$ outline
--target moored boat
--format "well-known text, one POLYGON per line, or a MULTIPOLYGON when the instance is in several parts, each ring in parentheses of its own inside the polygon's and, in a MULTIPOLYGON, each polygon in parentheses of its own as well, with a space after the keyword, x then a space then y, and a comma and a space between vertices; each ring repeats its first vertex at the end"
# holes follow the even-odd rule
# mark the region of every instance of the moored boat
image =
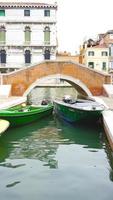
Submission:
POLYGON ((102 111, 105 109, 104 105, 101 104, 93 100, 79 99, 78 99, 74 101, 70 99, 65 99, 65 98, 62 100, 54 100, 54 112, 62 118, 67 121, 71 123, 73 123, 81 121, 86 121, 88 122, 93 121, 97 121, 101 116, 102 111))
POLYGON ((23 107, 21 105, 13 107, 8 109, 0 110, 0 118, 9 121, 10 125, 10 127, 20 126, 23 125, 28 124, 41 118, 47 116, 51 114, 53 110, 53 105, 51 104, 47 104, 49 105, 32 106, 34 105, 27 105, 23 107))
POLYGON ((5 132, 8 128, 10 124, 9 121, 1 119, 0 120, 0 135, 5 132))

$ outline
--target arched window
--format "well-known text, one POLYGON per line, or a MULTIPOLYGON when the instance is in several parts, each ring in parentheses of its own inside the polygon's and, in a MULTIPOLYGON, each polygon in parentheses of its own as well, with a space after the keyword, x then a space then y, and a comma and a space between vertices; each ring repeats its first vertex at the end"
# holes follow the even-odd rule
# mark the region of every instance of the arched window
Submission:
POLYGON ((5 50, 1 50, 0 53, 0 63, 6 63, 6 51, 5 50))
POLYGON ((31 41, 31 31, 30 27, 26 26, 25 29, 25 43, 29 44, 31 41))
POLYGON ((25 53, 25 63, 31 63, 31 54, 30 50, 26 50, 25 53))
POLYGON ((0 29, 0 43, 3 44, 6 42, 6 31, 4 26, 1 26, 0 29))
POLYGON ((45 49, 44 56, 45 61, 46 60, 50 60, 50 50, 49 49, 45 49))
POLYGON ((49 27, 45 27, 44 32, 44 41, 45 45, 51 44, 50 43, 50 28, 49 27))

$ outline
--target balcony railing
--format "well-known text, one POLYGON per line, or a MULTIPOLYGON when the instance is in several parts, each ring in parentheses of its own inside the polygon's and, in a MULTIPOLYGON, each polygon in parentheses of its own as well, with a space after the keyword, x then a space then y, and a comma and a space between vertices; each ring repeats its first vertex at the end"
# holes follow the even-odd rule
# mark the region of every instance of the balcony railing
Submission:
POLYGON ((0 46, 4 46, 6 43, 6 41, 0 41, 0 46))
POLYGON ((17 17, 10 16, 12 17, 7 17, 3 16, 5 17, 0 17, 0 21, 3 22, 8 22, 6 23, 11 22, 9 23, 13 22, 11 23, 15 22, 14 23, 18 22, 22 23, 20 22, 30 22, 33 23, 31 22, 38 23, 56 23, 56 18, 54 17, 44 18, 44 16, 42 20, 42 18, 32 17, 19 17, 15 16, 17 17))
POLYGON ((44 45, 50 45, 50 41, 44 41, 44 45))
POLYGON ((41 42, 40 43, 36 41, 28 41, 22 42, 24 41, 20 42, 14 41, 10 42, 4 41, 0 41, 0 46, 56 46, 58 45, 54 42, 47 41, 41 42))

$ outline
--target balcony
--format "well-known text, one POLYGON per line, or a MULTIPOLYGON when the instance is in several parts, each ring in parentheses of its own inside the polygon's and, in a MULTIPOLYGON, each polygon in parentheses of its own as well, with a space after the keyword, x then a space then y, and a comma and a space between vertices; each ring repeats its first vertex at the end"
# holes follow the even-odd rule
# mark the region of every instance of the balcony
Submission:
POLYGON ((7 23, 5 22, 10 23, 40 23, 38 24, 47 23, 56 23, 56 18, 55 17, 51 17, 45 18, 44 16, 42 20, 42 18, 32 17, 21 17, 15 16, 17 17, 12 16, 8 17, 5 16, 1 17, 0 18, 0 22, 3 23, 7 23))
POLYGON ((6 41, 0 41, 0 46, 5 46, 6 45, 6 41))
POLYGON ((51 42, 49 41, 44 41, 46 42, 42 41, 41 42, 33 41, 28 41, 22 42, 24 41, 17 43, 17 41, 8 42, 6 41, 0 41, 0 47, 11 47, 9 46, 14 47, 38 47, 36 46, 42 47, 46 46, 49 47, 53 46, 57 46, 58 45, 54 42, 49 43, 51 42))
POLYGON ((50 46, 50 41, 44 41, 44 46, 50 46))

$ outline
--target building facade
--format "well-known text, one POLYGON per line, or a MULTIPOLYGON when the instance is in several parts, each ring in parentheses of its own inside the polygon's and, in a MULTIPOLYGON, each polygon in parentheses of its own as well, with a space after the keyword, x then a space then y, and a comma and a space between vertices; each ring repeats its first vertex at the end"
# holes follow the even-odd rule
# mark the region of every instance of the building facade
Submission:
POLYGON ((109 49, 107 47, 103 46, 96 45, 98 46, 87 47, 87 45, 85 49, 84 47, 84 50, 82 54, 82 61, 81 63, 91 68, 102 71, 108 71, 109 69, 109 49))
POLYGON ((4 2, 0 3, 0 64, 2 65, 9 66, 13 66, 20 67, 26 65, 33 64, 37 63, 46 59, 54 60, 56 57, 56 50, 57 46, 56 33, 57 33, 56 28, 56 17, 57 5, 55 4, 33 3, 15 3, 2 3, 4 2))
POLYGON ((95 41, 91 39, 88 40, 83 43, 80 48, 80 54, 79 61, 80 63, 85 65, 91 68, 93 68, 100 71, 104 71, 109 72, 112 68, 113 70, 113 30, 109 30, 111 31, 108 31, 104 34, 100 34, 98 35, 98 39, 95 41))
POLYGON ((71 53, 65 51, 63 52, 57 52, 56 56, 56 60, 59 61, 72 61, 80 63, 79 62, 79 55, 71 55, 71 53))

